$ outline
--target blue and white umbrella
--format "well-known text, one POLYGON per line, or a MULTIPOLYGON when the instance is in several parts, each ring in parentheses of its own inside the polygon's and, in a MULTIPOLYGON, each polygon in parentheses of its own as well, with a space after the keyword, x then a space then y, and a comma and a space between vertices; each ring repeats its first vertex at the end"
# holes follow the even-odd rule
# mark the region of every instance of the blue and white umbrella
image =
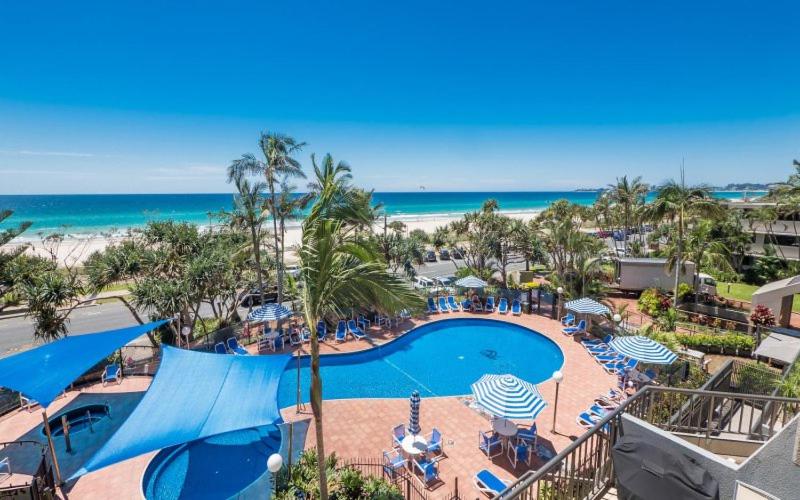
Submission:
POLYGON ((247 316, 247 320, 253 322, 274 321, 288 317, 292 315, 291 311, 283 305, 271 303, 262 306, 250 312, 247 316))
POLYGON ((671 364, 677 359, 677 355, 661 344, 643 336, 621 336, 613 339, 608 345, 617 352, 629 358, 631 358, 643 363, 654 364, 671 364))
POLYGON ((410 417, 408 430, 410 434, 415 435, 419 434, 421 432, 420 423, 420 417, 419 413, 420 407, 420 397, 419 393, 415 389, 412 393, 410 400, 410 417))
POLYGON ((512 419, 535 419, 538 415, 547 405, 535 385, 509 374, 500 375, 486 374, 471 386, 477 403, 495 416, 512 419))
POLYGON ((610 313, 609 308, 590 298, 582 298, 567 302, 564 306, 567 309, 580 314, 588 314, 605 315, 610 313))
POLYGON ((489 285, 488 283, 481 279, 475 276, 471 275, 460 279, 455 282, 455 286, 466 288, 483 288, 489 285))

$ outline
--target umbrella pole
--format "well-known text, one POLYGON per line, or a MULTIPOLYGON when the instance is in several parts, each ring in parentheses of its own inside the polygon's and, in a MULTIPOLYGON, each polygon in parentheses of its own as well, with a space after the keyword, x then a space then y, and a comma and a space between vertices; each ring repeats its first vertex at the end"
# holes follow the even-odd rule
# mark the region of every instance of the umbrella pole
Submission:
POLYGON ((53 462, 54 467, 56 476, 57 484, 61 485, 63 483, 61 475, 60 468, 55 450, 48 419, 47 414, 45 409, 43 409, 42 414, 44 422, 44 427, 53 462))

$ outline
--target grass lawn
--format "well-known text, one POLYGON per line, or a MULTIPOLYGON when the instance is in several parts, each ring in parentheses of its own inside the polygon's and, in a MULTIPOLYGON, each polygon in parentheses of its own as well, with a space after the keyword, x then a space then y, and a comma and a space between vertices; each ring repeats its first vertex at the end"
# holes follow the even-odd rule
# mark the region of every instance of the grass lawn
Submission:
MULTIPOLYGON (((718 295, 730 299, 750 302, 752 295, 759 287, 758 285, 754 285, 742 283, 717 282, 717 291, 718 295)), ((793 312, 800 312, 800 298, 796 294, 793 304, 793 312)))

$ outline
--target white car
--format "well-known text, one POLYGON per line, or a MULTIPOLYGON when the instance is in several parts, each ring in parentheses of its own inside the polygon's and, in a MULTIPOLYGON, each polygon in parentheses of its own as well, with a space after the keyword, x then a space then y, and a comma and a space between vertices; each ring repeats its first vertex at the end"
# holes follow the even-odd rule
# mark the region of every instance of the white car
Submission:
POLYGON ((422 289, 426 289, 434 286, 434 281, 431 279, 424 276, 417 276, 414 278, 413 287, 415 288, 422 289))

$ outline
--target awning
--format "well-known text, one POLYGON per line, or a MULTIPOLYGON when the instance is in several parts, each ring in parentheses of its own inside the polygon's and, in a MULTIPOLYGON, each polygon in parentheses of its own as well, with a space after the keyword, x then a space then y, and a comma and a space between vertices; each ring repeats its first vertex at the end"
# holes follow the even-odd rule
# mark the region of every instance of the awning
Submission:
POLYGON ((157 328, 169 320, 162 320, 142 325, 96 333, 70 336, 0 360, 0 386, 11 389, 39 402, 44 409, 69 385, 108 355, 138 337, 157 328))
POLYGON ((567 309, 580 314, 593 314, 602 315, 609 314, 610 312, 609 308, 590 298, 583 298, 579 299, 566 302, 564 307, 567 309))
POLYGON ((161 365, 148 390, 137 407, 115 433, 71 479, 145 453, 228 432, 272 424, 280 418, 277 397, 279 380, 291 355, 233 356, 197 352, 164 346, 161 365))
POLYGON ((792 336, 775 333, 770 333, 768 337, 763 340, 755 351, 755 355, 773 359, 788 364, 793 363, 800 353, 800 339, 792 336))

